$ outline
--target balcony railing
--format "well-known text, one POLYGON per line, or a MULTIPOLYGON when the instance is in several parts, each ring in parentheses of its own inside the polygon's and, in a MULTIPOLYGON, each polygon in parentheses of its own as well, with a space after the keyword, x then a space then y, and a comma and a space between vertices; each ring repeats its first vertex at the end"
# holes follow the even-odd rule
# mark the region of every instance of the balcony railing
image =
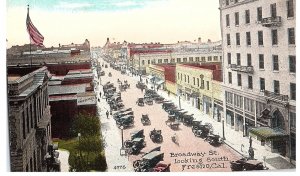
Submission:
POLYGON ((284 95, 276 93, 270 91, 264 90, 264 96, 266 96, 268 98, 278 100, 282 102, 288 102, 289 100, 289 99, 288 95, 284 95))
POLYGON ((275 16, 277 17, 271 17, 263 18, 261 24, 265 27, 272 27, 277 26, 277 27, 281 26, 281 17, 279 16, 275 16))
POLYGON ((229 64, 229 68, 234 71, 242 72, 249 73, 253 73, 254 72, 253 67, 254 66, 244 66, 233 64, 229 64))

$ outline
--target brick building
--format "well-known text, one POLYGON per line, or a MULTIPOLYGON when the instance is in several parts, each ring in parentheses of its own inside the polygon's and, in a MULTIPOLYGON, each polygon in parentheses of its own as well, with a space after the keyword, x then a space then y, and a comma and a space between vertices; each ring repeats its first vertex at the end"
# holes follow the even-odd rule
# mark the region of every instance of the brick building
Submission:
POLYGON ((51 142, 51 119, 50 108, 48 98, 48 87, 49 73, 46 67, 33 70, 35 68, 29 68, 22 70, 22 68, 16 69, 8 69, 8 108, 9 128, 10 150, 11 171, 46 171, 47 167, 45 158, 48 151, 48 146, 51 142))

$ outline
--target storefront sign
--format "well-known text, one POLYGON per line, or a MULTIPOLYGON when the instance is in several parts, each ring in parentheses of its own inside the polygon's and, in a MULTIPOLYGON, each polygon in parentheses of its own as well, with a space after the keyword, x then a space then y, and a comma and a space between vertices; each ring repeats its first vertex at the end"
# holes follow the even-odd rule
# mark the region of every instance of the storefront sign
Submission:
POLYGON ((87 105, 96 104, 96 97, 94 94, 93 96, 89 95, 90 96, 78 96, 77 99, 77 105, 87 105))

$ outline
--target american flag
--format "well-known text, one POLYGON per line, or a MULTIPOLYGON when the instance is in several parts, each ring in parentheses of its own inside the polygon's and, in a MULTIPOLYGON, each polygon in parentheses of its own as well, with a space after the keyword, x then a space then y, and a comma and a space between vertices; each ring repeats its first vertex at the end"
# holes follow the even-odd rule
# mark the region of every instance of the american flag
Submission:
POLYGON ((27 30, 29 34, 30 39, 30 43, 38 46, 43 46, 44 37, 42 35, 33 24, 31 21, 29 14, 29 7, 28 10, 26 22, 27 30))

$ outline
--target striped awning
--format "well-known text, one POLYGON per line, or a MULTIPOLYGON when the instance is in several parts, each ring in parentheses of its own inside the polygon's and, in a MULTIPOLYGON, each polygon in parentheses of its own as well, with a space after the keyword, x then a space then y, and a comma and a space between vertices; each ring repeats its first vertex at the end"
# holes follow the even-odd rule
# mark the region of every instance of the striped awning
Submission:
POLYGON ((256 127, 258 128, 254 128, 250 129, 250 133, 251 133, 266 140, 271 140, 278 139, 286 137, 288 137, 288 134, 284 131, 283 130, 278 128, 262 127, 256 127))

